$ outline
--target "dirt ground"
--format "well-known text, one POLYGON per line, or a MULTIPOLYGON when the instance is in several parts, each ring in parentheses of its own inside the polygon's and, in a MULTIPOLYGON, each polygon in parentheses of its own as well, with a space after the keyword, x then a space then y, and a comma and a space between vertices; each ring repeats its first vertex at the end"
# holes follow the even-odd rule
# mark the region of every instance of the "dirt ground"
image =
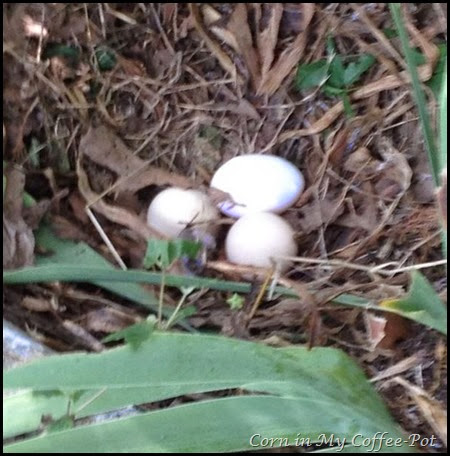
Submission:
MULTIPOLYGON (((376 303, 404 295, 409 285, 409 272, 381 273, 374 267, 391 264, 395 269, 442 260, 439 218, 424 142, 399 43, 387 3, 282 4, 76 3, 3 4, 3 143, 4 173, 10 180, 20 166, 13 200, 21 202, 23 189, 40 202, 33 212, 15 206, 17 246, 4 245, 4 267, 9 269, 33 263, 35 252, 32 231, 44 216, 61 238, 84 242, 115 264, 114 258, 84 210, 88 201, 102 229, 127 267, 141 268, 147 237, 153 234, 144 221, 150 199, 163 187, 174 186, 207 190, 213 173, 226 160, 245 153, 275 154, 290 160, 305 174, 306 188, 298 202, 283 215, 295 229, 301 259, 285 274, 284 281, 304 292, 302 300, 282 298, 264 302, 248 317, 264 278, 253 271, 255 293, 250 293, 240 311, 229 308, 227 293, 210 291, 195 292, 187 301, 197 311, 187 320, 195 328, 282 346, 299 343, 339 347, 352 356, 372 379, 398 422, 407 432, 440 438, 427 452, 444 451, 446 384, 446 341, 439 333, 399 317, 330 303, 340 293, 351 293, 376 303), (375 61, 342 91, 352 107, 324 90, 330 81, 306 89, 299 80, 298 65, 330 60, 330 35, 334 53, 356 61, 369 53, 375 61)), ((27 330, 56 351, 92 350, 91 339, 80 337, 62 322, 71 322, 96 341, 145 317, 149 312, 92 285, 53 284, 7 287, 4 291, 4 318, 27 330)), ((436 85, 447 32, 447 11, 444 3, 403 4, 406 25, 417 53, 418 67, 433 122, 437 119, 436 85)), ((218 244, 199 274, 242 281, 242 271, 226 262, 223 249, 224 224, 218 244)), ((421 270, 446 302, 447 281, 441 265, 421 270)), ((167 290, 164 305, 174 305, 179 297, 176 291, 167 290)))

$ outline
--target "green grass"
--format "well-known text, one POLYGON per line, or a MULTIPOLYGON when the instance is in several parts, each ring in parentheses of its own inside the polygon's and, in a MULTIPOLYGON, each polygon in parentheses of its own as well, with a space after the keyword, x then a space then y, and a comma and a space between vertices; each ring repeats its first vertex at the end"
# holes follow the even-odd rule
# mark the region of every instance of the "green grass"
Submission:
MULTIPOLYGON (((447 165, 447 65, 446 60, 443 69, 437 69, 443 72, 439 101, 440 107, 440 113, 439 132, 434 131, 427 108, 425 94, 418 76, 414 51, 411 47, 401 11, 401 3, 389 3, 394 22, 401 42, 412 84, 412 91, 418 111, 432 177, 436 188, 440 186, 442 173, 447 165), (436 140, 437 136, 439 139, 439 146, 436 140)), ((443 224, 442 235, 442 243, 444 256, 447 257, 447 232, 443 224)))
POLYGON ((412 84, 413 94, 417 107, 426 148, 431 171, 435 185, 438 186, 440 182, 440 173, 442 169, 442 164, 441 155, 436 144, 436 134, 433 130, 426 102, 425 94, 422 88, 419 78, 417 70, 414 52, 410 45, 409 39, 402 16, 401 7, 401 3, 389 3, 391 13, 401 42, 412 84))

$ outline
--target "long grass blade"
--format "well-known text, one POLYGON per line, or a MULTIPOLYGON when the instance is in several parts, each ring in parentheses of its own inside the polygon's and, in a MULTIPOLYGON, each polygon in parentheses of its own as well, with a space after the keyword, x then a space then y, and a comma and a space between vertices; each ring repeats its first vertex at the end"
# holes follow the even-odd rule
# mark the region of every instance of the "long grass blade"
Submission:
POLYGON ((402 46, 408 68, 411 78, 414 98, 418 109, 421 127, 423 131, 424 138, 432 175, 435 185, 438 186, 440 182, 440 172, 442 168, 439 151, 437 149, 435 139, 435 134, 433 131, 429 114, 427 110, 425 95, 420 82, 414 58, 413 51, 409 43, 409 38, 403 20, 400 3, 389 3, 390 10, 397 29, 402 46))

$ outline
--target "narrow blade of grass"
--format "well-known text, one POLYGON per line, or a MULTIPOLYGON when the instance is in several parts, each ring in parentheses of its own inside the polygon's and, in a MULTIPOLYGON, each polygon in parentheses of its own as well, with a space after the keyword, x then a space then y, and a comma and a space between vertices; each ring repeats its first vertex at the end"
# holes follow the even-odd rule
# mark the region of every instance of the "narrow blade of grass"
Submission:
POLYGON ((440 162, 439 152, 438 152, 435 141, 435 134, 432 128, 430 118, 427 109, 425 95, 420 82, 414 58, 414 54, 409 42, 409 38, 403 20, 400 3, 389 3, 390 10, 397 29, 412 82, 413 94, 418 110, 420 121, 432 174, 435 185, 438 186, 440 180, 439 176, 442 166, 440 162))

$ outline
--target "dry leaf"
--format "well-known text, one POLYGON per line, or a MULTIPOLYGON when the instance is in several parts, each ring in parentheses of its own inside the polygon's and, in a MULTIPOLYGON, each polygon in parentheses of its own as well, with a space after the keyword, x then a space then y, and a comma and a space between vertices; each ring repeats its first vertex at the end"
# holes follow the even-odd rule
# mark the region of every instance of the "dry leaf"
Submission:
POLYGON ((263 8, 263 15, 265 8, 268 8, 270 17, 266 28, 258 33, 257 34, 257 44, 261 65, 261 75, 262 79, 266 78, 274 59, 276 46, 277 45, 280 23, 283 13, 283 3, 273 3, 271 4, 261 4, 263 5, 255 4, 255 5, 263 8))
POLYGON ((386 198, 394 198, 400 195, 403 195, 410 186, 412 177, 412 171, 406 158, 405 155, 398 151, 386 137, 381 137, 377 143, 377 152, 383 157, 383 162, 377 167, 377 171, 380 172, 381 177, 375 186, 375 187, 380 195, 386 198))
POLYGON ((291 45, 281 53, 272 68, 268 71, 263 79, 262 79, 257 91, 260 94, 272 95, 280 86, 283 81, 291 72, 299 62, 305 48, 309 32, 308 27, 311 21, 315 11, 315 5, 312 3, 303 3, 303 29, 302 31, 291 45))
POLYGON ((51 220, 52 224, 52 230, 58 238, 87 242, 91 241, 91 236, 87 233, 85 228, 81 225, 73 223, 64 217, 58 215, 54 215, 51 220))
POLYGON ((69 320, 64 320, 62 324, 64 328, 72 334, 83 346, 88 348, 96 352, 100 352, 104 350, 105 346, 90 334, 82 327, 76 323, 69 320))
POLYGON ((224 70, 230 73, 231 77, 236 79, 239 83, 243 82, 242 78, 237 72, 236 67, 233 62, 230 58, 221 48, 219 44, 210 37, 202 21, 199 5, 193 3, 189 3, 189 6, 194 25, 202 40, 203 39, 211 51, 217 58, 220 64, 224 70))
POLYGON ((400 377, 395 377, 394 380, 401 385, 404 386, 418 406, 422 414, 435 432, 439 435, 443 442, 447 445, 447 412, 442 407, 440 403, 434 399, 425 391, 400 377))
POLYGON ((370 349, 373 351, 377 348, 384 349, 390 349, 394 348, 397 342, 405 338, 408 334, 408 325, 405 319, 398 315, 386 313, 384 316, 377 316, 371 313, 365 313, 365 320, 367 331, 367 335, 370 349))
POLYGON ((306 320, 310 315, 312 311, 311 307, 298 299, 292 299, 284 299, 267 309, 258 310, 255 317, 250 322, 249 329, 269 329, 274 330, 283 327, 289 328, 302 326, 306 320))
POLYGON ((447 229, 447 168, 442 172, 441 179, 441 185, 437 192, 437 199, 440 212, 441 216, 441 219, 445 229, 447 229))
POLYGON ((305 204, 299 209, 299 213, 303 216, 299 221, 303 232, 306 234, 310 233, 318 229, 319 227, 328 225, 333 222, 343 213, 344 209, 341 197, 332 200, 328 195, 325 199, 320 201, 315 197, 311 203, 305 204))
POLYGON ((85 317, 85 326, 88 331, 110 333, 121 330, 140 321, 140 318, 134 317, 119 310, 105 307, 88 312, 85 317))
POLYGON ((56 303, 51 300, 42 298, 37 298, 29 296, 24 296, 21 302, 21 306, 28 310, 36 312, 51 312, 57 309, 56 303))
POLYGON ((368 175, 372 175, 375 171, 380 162, 372 157, 369 150, 365 147, 360 147, 353 152, 349 156, 345 161, 343 166, 344 170, 349 171, 354 173, 358 173, 358 176, 363 177, 368 175))
POLYGON ((129 211, 123 208, 105 203, 99 196, 91 190, 86 173, 81 166, 79 159, 77 162, 78 188, 89 206, 113 222, 127 227, 141 236, 145 241, 151 237, 161 239, 161 235, 153 230, 142 220, 136 215, 129 211))
POLYGON ((258 57, 253 46, 253 42, 251 33, 248 22, 247 5, 244 3, 236 3, 234 10, 227 25, 227 29, 233 34, 238 47, 238 51, 243 57, 252 79, 253 87, 258 87, 260 76, 258 57))
POLYGON ((355 209, 352 198, 346 200, 349 211, 349 213, 339 218, 338 223, 339 225, 357 229, 364 229, 367 233, 371 233, 376 229, 379 224, 378 209, 377 211, 376 201, 371 190, 372 186, 368 181, 363 185, 363 189, 366 193, 360 206, 362 206, 362 212, 358 214, 355 209))
POLYGON ((393 365, 379 372, 378 372, 376 376, 370 379, 371 382, 377 382, 381 381, 410 370, 417 367, 423 360, 423 353, 419 354, 421 355, 416 354, 404 359, 393 365))
POLYGON ((33 265, 34 253, 35 240, 32 230, 25 222, 22 214, 23 198, 23 194, 25 182, 25 176, 22 170, 12 167, 5 172, 6 178, 6 184, 4 196, 3 225, 3 268, 8 269, 13 269, 33 265))
POLYGON ((115 188, 116 191, 120 191, 135 192, 149 185, 171 185, 186 188, 194 185, 189 179, 183 176, 151 166, 131 152, 117 135, 110 129, 105 126, 91 127, 85 135, 81 138, 80 145, 80 156, 85 155, 98 164, 118 174, 120 182, 115 188))

